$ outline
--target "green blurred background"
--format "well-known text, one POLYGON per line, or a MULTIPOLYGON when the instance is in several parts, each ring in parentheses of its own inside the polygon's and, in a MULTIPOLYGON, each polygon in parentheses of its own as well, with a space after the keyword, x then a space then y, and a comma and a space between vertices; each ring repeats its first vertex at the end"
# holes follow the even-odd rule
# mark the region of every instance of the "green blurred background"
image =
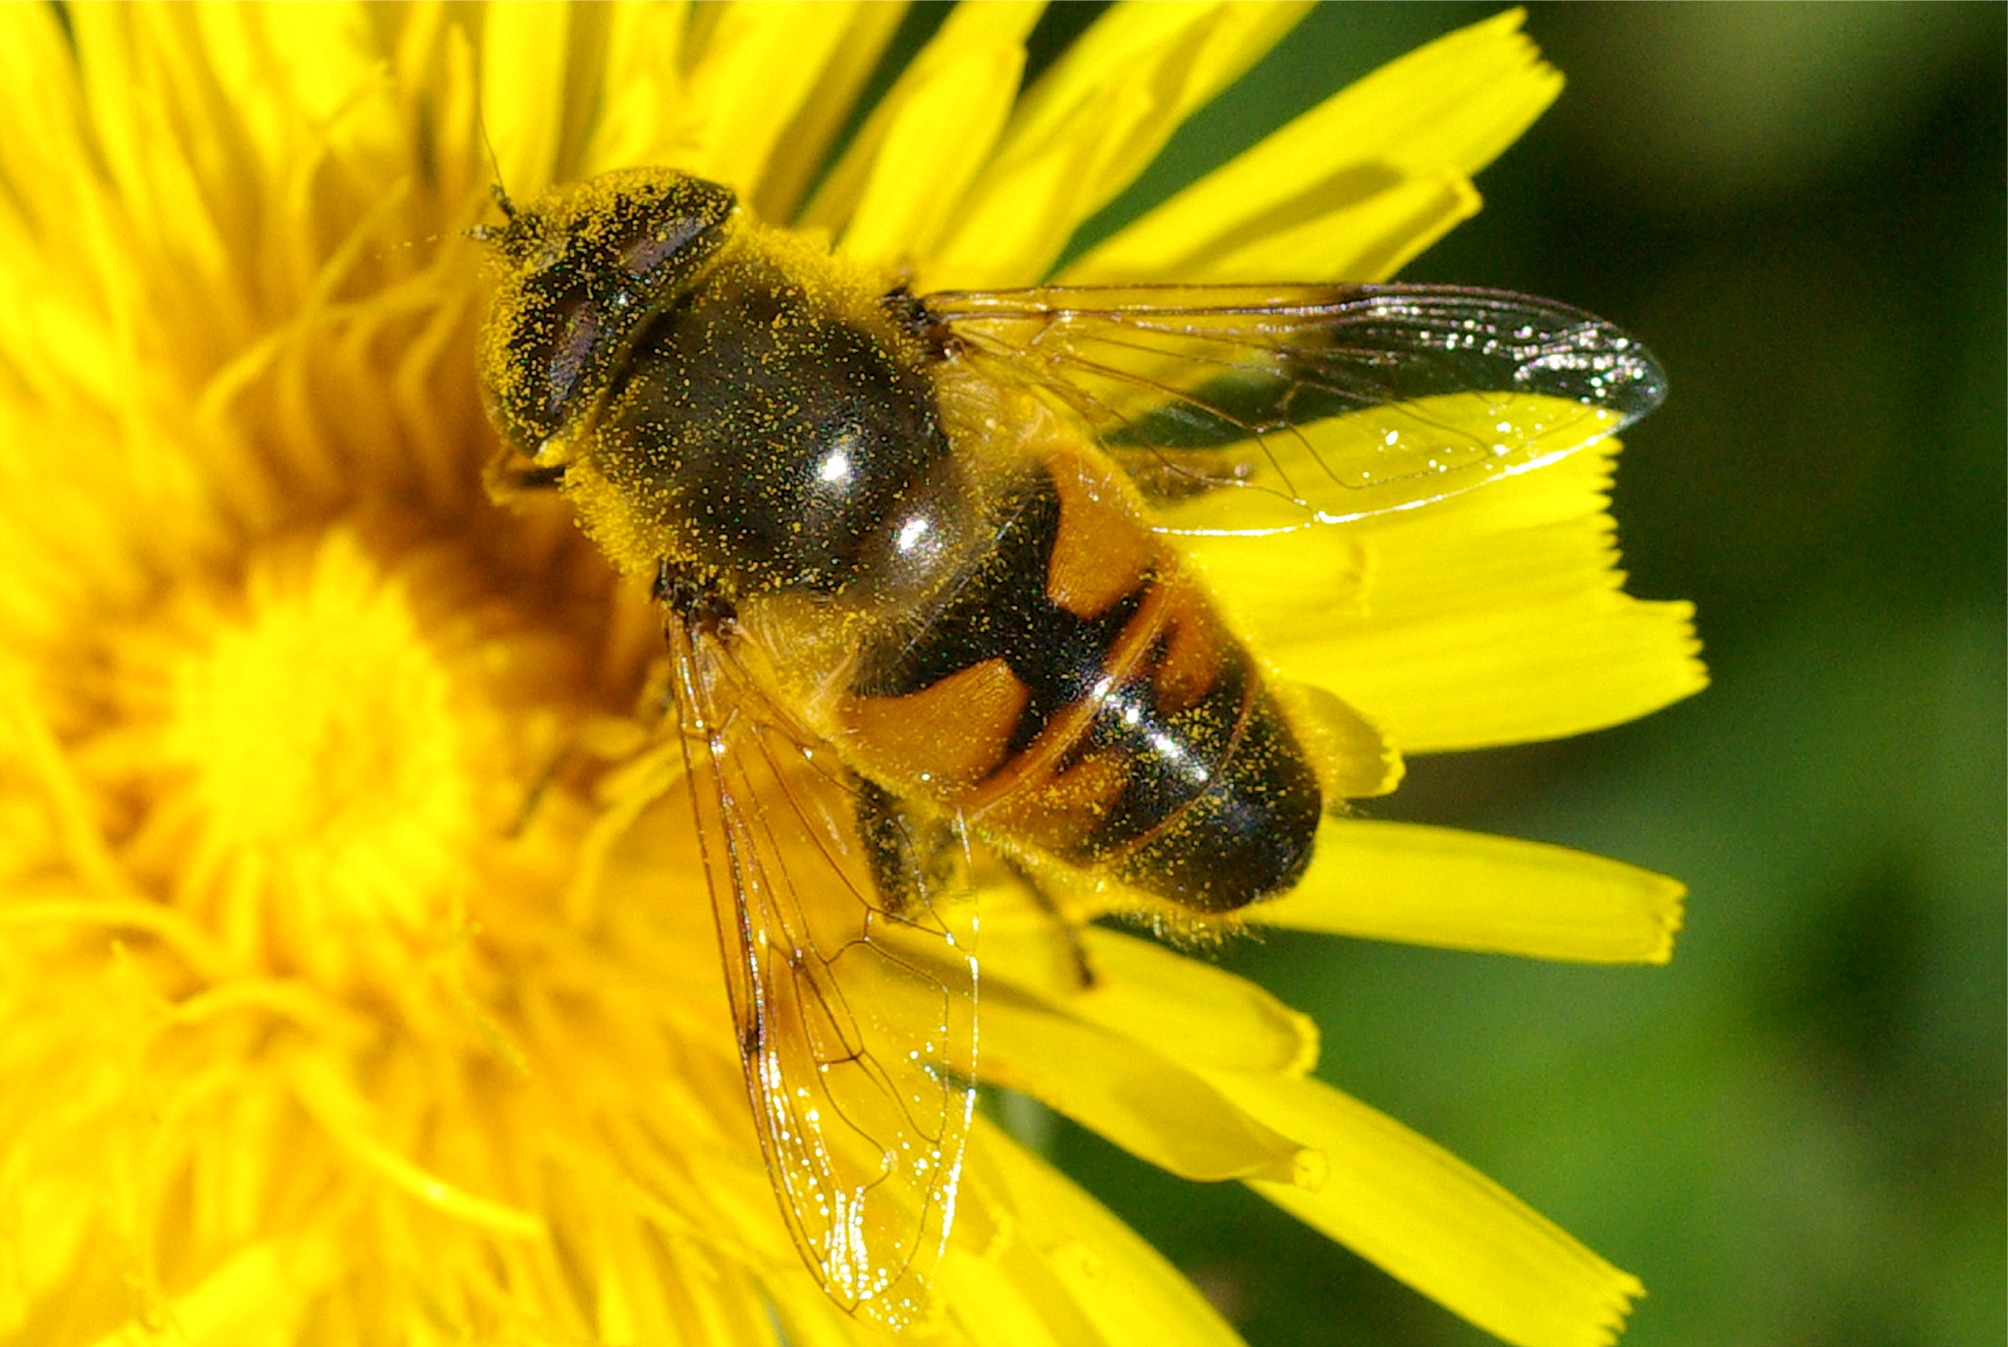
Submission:
MULTIPOLYGON (((1626 1340, 1633 1347, 1931 1347, 2004 1342, 2004 175, 2004 9, 1999 5, 1536 6, 1526 27, 1570 81, 1560 104, 1479 181, 1488 207, 1405 274, 1563 297, 1644 335, 1672 373, 1669 405, 1630 434, 1614 506, 1636 594, 1697 600, 1715 687, 1646 721, 1562 744, 1416 762, 1403 792, 1374 812, 1578 845, 1672 874, 1692 886, 1688 924, 1670 968, 1601 970, 1280 935, 1224 956, 1318 1018, 1327 1034, 1323 1075, 1470 1159, 1649 1284, 1626 1340)), ((1236 1188, 1170 1180, 1072 1127, 1058 1127, 1051 1153, 1218 1296, 1253 1344, 1480 1344, 1491 1340, 1236 1188)), ((1500 6, 1335 5, 1324 7, 1178 140, 1113 214, 1136 210, 1382 62, 1500 6)), ((1034 46, 1051 53, 1094 17, 1092 5, 1049 12, 1034 46)))

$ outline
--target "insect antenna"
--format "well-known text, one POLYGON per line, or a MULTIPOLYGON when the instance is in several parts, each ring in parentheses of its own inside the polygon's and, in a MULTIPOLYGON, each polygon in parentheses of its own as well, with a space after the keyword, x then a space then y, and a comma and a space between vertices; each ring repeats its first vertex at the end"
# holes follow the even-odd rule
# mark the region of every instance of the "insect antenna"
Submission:
POLYGON ((490 194, 507 222, 501 229, 485 224, 477 224, 468 229, 466 236, 477 242, 489 242, 499 238, 518 222, 519 213, 504 184, 499 159, 486 125, 485 114, 477 107, 476 116, 482 144, 490 162, 491 174, 490 194))

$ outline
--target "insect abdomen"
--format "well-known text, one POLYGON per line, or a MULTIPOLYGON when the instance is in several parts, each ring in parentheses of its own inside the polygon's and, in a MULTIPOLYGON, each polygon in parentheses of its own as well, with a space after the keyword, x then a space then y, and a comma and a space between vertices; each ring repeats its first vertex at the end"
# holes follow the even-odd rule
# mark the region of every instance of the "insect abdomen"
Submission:
POLYGON ((1204 591, 1137 517, 1106 468, 1084 455, 1063 450, 1046 456, 1003 503, 995 546, 940 608, 867 650, 841 714, 861 764, 956 809, 973 827, 1199 910, 1226 911, 1291 887, 1307 864, 1323 801, 1317 779, 1247 651, 1224 629, 1204 591))

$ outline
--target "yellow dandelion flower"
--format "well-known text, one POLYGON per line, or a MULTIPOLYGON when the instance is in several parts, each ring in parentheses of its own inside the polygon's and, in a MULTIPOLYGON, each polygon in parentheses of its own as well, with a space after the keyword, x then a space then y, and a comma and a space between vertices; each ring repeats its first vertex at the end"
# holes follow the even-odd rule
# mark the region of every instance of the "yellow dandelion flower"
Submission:
MULTIPOLYGON (((681 784, 686 736, 663 732, 662 620, 644 585, 622 581, 548 493, 497 509, 482 476, 497 446, 475 380, 494 176, 522 197, 629 166, 669 165, 734 192, 747 218, 794 225, 762 237, 927 291, 1026 284, 1379 280, 1476 207, 1469 181, 1559 90, 1510 14, 1451 35, 1346 90, 1052 275, 1075 228, 1141 170, 1184 118, 1247 68, 1295 19, 1293 7, 1117 5, 1029 88, 1020 87, 1034 4, 959 7, 845 135, 900 13, 880 5, 0 7, 0 479, 0 1149, 0 1335, 18 1343, 875 1342, 904 1318, 908 1340, 952 1343, 1235 1342, 1231 1328, 1149 1247, 979 1112, 960 1159, 914 1190, 954 1198, 952 1231, 927 1280, 885 1291, 803 1263, 748 1109, 732 1003, 681 784)), ((1057 924, 1042 900, 1091 916, 1096 892, 1037 899, 1012 873, 984 874, 980 1080, 1029 1093, 1154 1163, 1199 1180, 1237 1179, 1509 1343, 1608 1342, 1639 1285, 1441 1150, 1313 1078, 1315 1029, 1256 986, 1131 934, 1057 924)), ((1326 527, 1180 539, 1181 554, 1280 686, 1326 732, 1329 785, 1353 797, 1391 788, 1406 752, 1553 738, 1646 713, 1701 686, 1687 609, 1624 596, 1604 501, 1616 442, 1550 454, 1536 398, 1504 409, 1535 432, 1484 489, 1326 527)), ((1667 958, 1681 889, 1621 864, 1528 843, 1328 816, 1302 883, 1247 915, 1277 925, 1567 959, 1646 963, 1667 958)), ((732 803, 755 820, 788 784, 778 766, 732 803)), ((1416 424, 1456 427, 1503 404, 1449 399, 1416 424)), ((905 1236, 948 1230, 944 1209, 905 1236)))

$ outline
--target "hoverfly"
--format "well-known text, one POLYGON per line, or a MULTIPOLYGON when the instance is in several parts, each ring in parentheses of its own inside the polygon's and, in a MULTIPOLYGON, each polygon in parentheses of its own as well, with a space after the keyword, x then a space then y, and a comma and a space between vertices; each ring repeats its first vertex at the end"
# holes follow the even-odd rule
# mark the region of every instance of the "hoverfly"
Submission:
POLYGON ((668 169, 629 169, 550 191, 489 232, 502 268, 479 359, 506 479, 561 487, 587 531, 625 573, 653 576, 664 613, 674 699, 752 1112, 782 1213, 806 1262, 839 1305, 895 1325, 916 1314, 949 1230, 974 1095, 976 970, 967 917, 971 853, 997 853, 1036 887, 1104 886, 1130 903, 1218 916, 1291 888, 1309 863, 1319 817, 1334 803, 1308 729, 1226 625, 1166 532, 1311 528, 1423 504, 1528 469, 1614 433, 1662 398, 1661 372, 1634 339, 1584 312, 1519 294, 1426 286, 1111 287, 914 295, 885 277, 741 212, 730 190, 668 169), (1517 415, 1474 437, 1445 400, 1512 394, 1517 415))

